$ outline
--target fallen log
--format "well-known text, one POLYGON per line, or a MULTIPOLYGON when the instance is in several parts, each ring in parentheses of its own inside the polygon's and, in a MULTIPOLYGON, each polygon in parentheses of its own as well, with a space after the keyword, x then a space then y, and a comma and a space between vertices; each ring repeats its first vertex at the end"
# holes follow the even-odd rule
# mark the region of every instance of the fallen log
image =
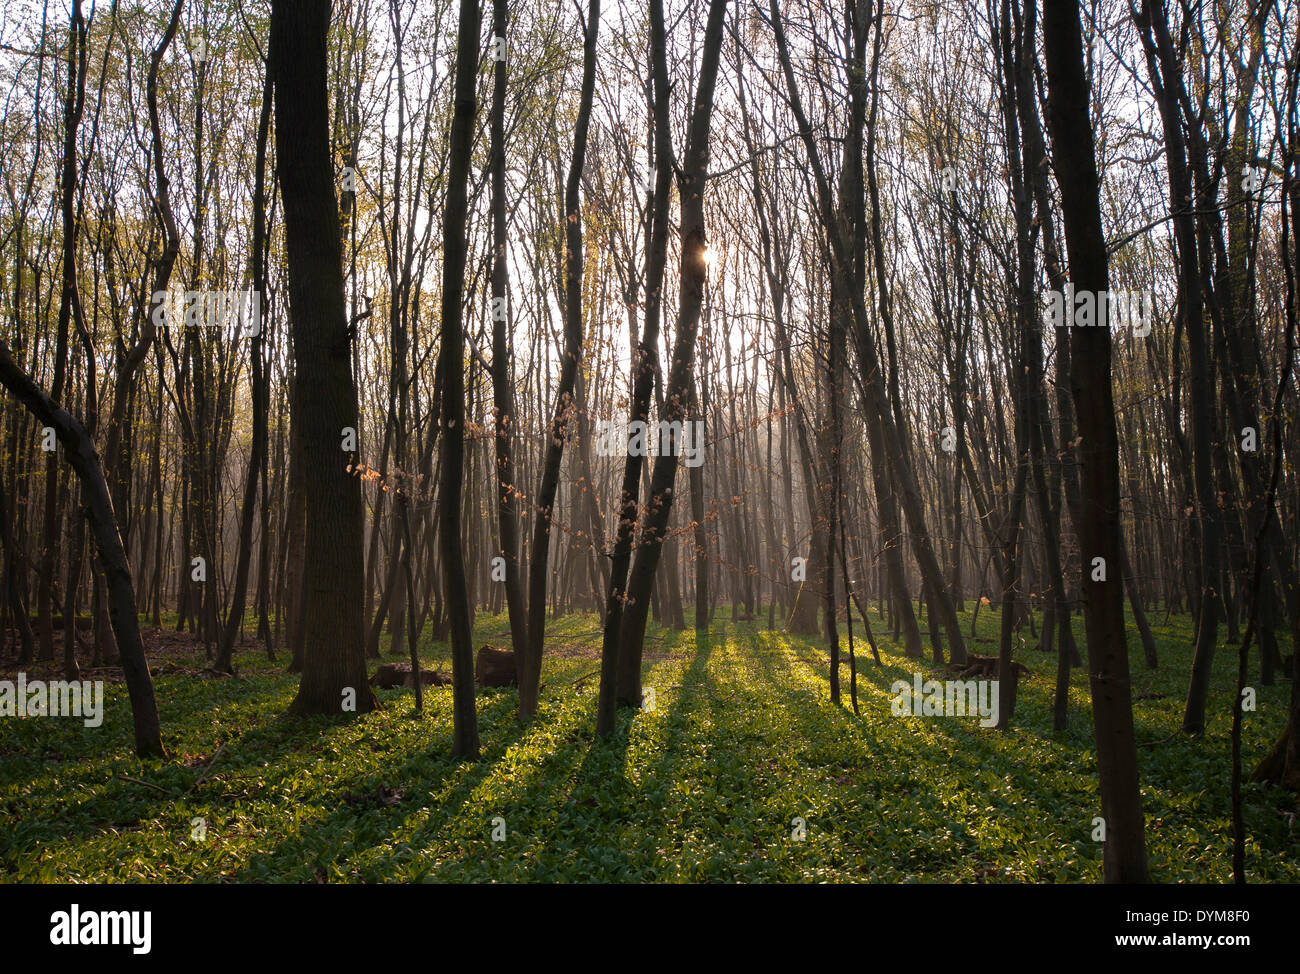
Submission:
MULTIPOLYGON (((370 686, 380 689, 391 689, 397 687, 413 689, 415 685, 415 679, 412 674, 412 666, 408 663, 387 663, 380 666, 368 682, 370 686)), ((425 686, 451 686, 451 678, 440 671, 421 669, 419 673, 420 683, 425 686)))

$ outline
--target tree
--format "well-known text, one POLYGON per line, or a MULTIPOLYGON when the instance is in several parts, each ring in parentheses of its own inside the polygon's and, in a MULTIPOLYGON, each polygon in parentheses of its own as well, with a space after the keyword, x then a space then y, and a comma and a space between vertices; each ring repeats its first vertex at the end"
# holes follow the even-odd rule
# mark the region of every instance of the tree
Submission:
POLYGON ((1194 197, 1175 86, 1182 84, 1169 33, 1163 0, 1143 0, 1142 11, 1132 11, 1145 49, 1153 90, 1163 123, 1170 188, 1170 206, 1178 246, 1180 307, 1189 356, 1191 397, 1193 479, 1197 509, 1198 607, 1195 654, 1182 726, 1186 733, 1200 733, 1203 729, 1211 666, 1216 644, 1221 603, 1220 576, 1221 517, 1212 477, 1211 375, 1195 221, 1191 209, 1194 197))
MULTIPOLYGON (((709 159, 709 141, 727 0, 710 0, 703 44, 700 71, 682 165, 677 173, 680 208, 679 234, 681 261, 677 326, 671 365, 660 415, 663 422, 680 424, 689 418, 692 366, 708 268, 705 260, 706 242, 704 202, 709 159)), ((635 708, 641 705, 641 664, 651 592, 673 502, 680 444, 669 443, 666 452, 662 445, 652 472, 646 512, 641 519, 637 548, 627 587, 627 603, 618 645, 618 657, 614 664, 602 656, 602 696, 617 695, 618 704, 635 708)), ((604 721, 598 721, 598 734, 613 733, 607 702, 604 721)))
POLYGON ((565 342, 553 412, 548 428, 540 482, 535 501, 536 510, 532 547, 529 556, 529 602, 527 651, 518 664, 521 717, 530 718, 536 714, 545 634, 546 600, 552 521, 567 427, 573 408, 572 396, 583 345, 582 283, 584 270, 581 201, 581 183, 586 155, 596 72, 596 46, 600 15, 600 0, 590 0, 584 31, 583 76, 571 159, 564 192, 565 278, 564 330, 565 342))
POLYGON ((219 672, 233 672, 232 659, 235 644, 241 631, 247 593, 248 576, 252 552, 252 534, 259 474, 265 461, 268 440, 267 419, 267 383, 265 372, 260 298, 265 292, 266 277, 265 264, 266 221, 265 216, 265 163, 273 96, 272 78, 268 69, 262 95, 262 106, 257 133, 253 200, 254 214, 253 245, 250 259, 252 289, 259 297, 255 306, 258 310, 258 320, 253 324, 249 347, 252 381, 253 429, 240 516, 234 589, 214 668, 219 672))
POLYGON ((337 714, 343 711, 367 712, 378 705, 367 683, 364 653, 362 514, 360 481, 348 471, 353 458, 341 448, 358 425, 357 387, 352 370, 351 340, 345 309, 338 211, 331 158, 327 82, 327 43, 331 0, 275 0, 272 7, 268 66, 275 85, 276 164, 283 206, 293 357, 296 375, 293 423, 301 429, 302 470, 311 487, 306 491, 302 678, 291 714, 337 714))
MULTIPOLYGON (((141 757, 165 757, 152 681, 140 634, 131 572, 121 540, 102 466, 91 438, 80 421, 58 405, 18 367, 7 344, 0 340, 0 382, 42 422, 53 429, 82 485, 89 519, 108 583, 110 598, 110 619, 118 645, 132 710, 137 755, 141 757)), ((75 622, 69 619, 67 637, 71 640, 75 622)))
MULTIPOLYGON (((670 92, 666 60, 666 35, 662 0, 651 0, 649 9, 653 91, 654 182, 650 202, 650 237, 645 295, 645 326, 632 357, 633 386, 629 422, 646 422, 658 364, 657 356, 662 312, 662 298, 667 257, 672 174, 674 165, 669 107, 670 92)), ((611 562, 602 645, 601 692, 598 701, 598 729, 609 734, 615 722, 615 683, 626 597, 626 585, 639 509, 639 490, 644 460, 641 451, 631 449, 629 440, 618 507, 618 522, 611 562)))
POLYGON ((505 145, 505 110, 508 74, 507 50, 508 0, 493 0, 493 38, 499 38, 504 48, 495 59, 493 90, 490 117, 492 199, 492 272, 491 281, 492 353, 492 383, 495 406, 494 423, 497 506, 500 555, 504 560, 504 585, 513 646, 517 662, 527 654, 527 622, 519 569, 520 519, 514 456, 514 443, 518 418, 513 388, 511 326, 507 253, 507 211, 505 191, 506 156, 505 145))
POLYGON ((454 710, 453 756, 472 760, 478 757, 479 743, 474 695, 473 653, 469 597, 461 541, 461 498, 464 482, 465 403, 461 304, 466 248, 467 189, 476 109, 475 86, 479 52, 479 8, 476 0, 461 0, 457 44, 455 78, 455 102, 449 151, 448 188, 444 214, 442 317, 440 333, 441 413, 442 424, 440 538, 447 601, 451 624, 454 710))
MULTIPOLYGON (((1110 325, 1100 308, 1101 327, 1071 327, 1072 395, 1078 422, 1082 484, 1079 532, 1084 568, 1084 610, 1102 811, 1106 832, 1103 867, 1106 882, 1149 882, 1134 732, 1120 570, 1119 483, 1118 448, 1111 374, 1110 325)), ((1078 9, 1071 4, 1045 3, 1043 25, 1049 93, 1048 114, 1068 252, 1070 276, 1077 292, 1109 293, 1108 255, 1102 228, 1099 189, 1078 9)))

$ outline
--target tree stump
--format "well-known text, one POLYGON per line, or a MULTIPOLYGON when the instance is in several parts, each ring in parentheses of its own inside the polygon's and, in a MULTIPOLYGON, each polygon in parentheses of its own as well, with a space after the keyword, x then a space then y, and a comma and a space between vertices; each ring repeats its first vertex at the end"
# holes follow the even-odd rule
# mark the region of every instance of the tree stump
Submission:
POLYGON ((478 685, 485 687, 503 687, 517 685, 517 674, 515 656, 513 651, 498 648, 486 643, 478 651, 475 667, 475 680, 478 685))

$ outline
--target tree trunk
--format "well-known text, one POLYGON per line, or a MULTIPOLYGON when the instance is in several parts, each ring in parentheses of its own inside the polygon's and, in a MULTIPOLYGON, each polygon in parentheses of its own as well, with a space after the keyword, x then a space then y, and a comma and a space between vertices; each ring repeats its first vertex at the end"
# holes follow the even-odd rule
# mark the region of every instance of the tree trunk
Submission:
POLYGON ((253 322, 249 349, 252 373, 251 385, 253 420, 252 436, 239 527, 237 560, 232 598, 214 667, 219 672, 233 673, 232 656, 243 622, 252 549, 252 533, 256 506, 259 471, 264 463, 268 440, 262 341, 261 296, 265 291, 264 257, 265 239, 265 166, 272 100, 271 74, 268 70, 264 84, 255 155, 253 206, 252 288, 258 299, 254 305, 258 310, 257 320, 253 322))
POLYGON ((460 0, 455 77, 455 103, 450 140, 447 195, 444 213, 443 272, 440 341, 442 448, 439 516, 443 567, 451 626, 453 678, 453 757, 474 760, 479 756, 479 741, 474 693, 473 652, 469 597, 461 537, 461 513, 464 466, 465 413, 464 352, 461 305, 466 257, 467 190, 476 110, 475 84, 479 51, 479 7, 476 0, 460 0))
MULTIPOLYGON (((696 340, 707 275, 705 255, 704 195, 709 156, 709 136, 727 0, 710 0, 702 52, 702 61, 684 158, 678 177, 681 263, 677 329, 664 403, 660 411, 661 422, 689 422, 691 407, 690 390, 696 340)), ((610 687, 604 678, 609 668, 602 668, 602 696, 616 692, 619 705, 639 708, 641 701, 641 660, 651 592, 674 497, 674 487, 680 444, 662 444, 653 469, 647 506, 630 575, 627 602, 619 646, 616 687, 610 687)), ((610 734, 614 727, 605 725, 598 733, 610 734)), ((704 443, 696 443, 697 450, 704 450, 704 443)))
POLYGON ((306 491, 301 684, 289 711, 297 715, 371 711, 378 705, 368 685, 364 655, 362 505, 360 480, 350 470, 357 458, 341 451, 346 430, 357 431, 359 416, 344 295, 338 209, 334 192, 327 92, 327 43, 331 0, 275 0, 272 6, 269 63, 275 86, 277 172, 283 203, 296 395, 295 425, 300 425, 304 480, 311 488, 306 491))
MULTIPOLYGON (((165 757, 152 681, 140 635, 130 566, 123 547, 103 470, 91 438, 79 421, 52 401, 15 362, 7 344, 0 340, 0 382, 44 424, 53 428, 70 464, 80 480, 85 496, 87 512, 106 575, 110 598, 110 619, 120 652, 132 710, 137 755, 141 757, 165 757)), ((75 632, 75 618, 65 620, 65 628, 75 632)))
MULTIPOLYGON (((1149 882, 1133 720, 1124 616, 1121 564, 1118 449, 1111 375, 1110 324, 1103 318, 1099 326, 1071 329, 1072 393, 1079 427, 1082 473, 1079 536, 1083 565, 1084 610, 1102 810, 1106 833, 1103 870, 1106 882, 1149 882), (1106 574, 1100 579, 1091 567, 1098 557, 1106 574)), ((1095 159, 1078 7, 1050 2, 1044 8, 1043 27, 1049 91, 1049 121, 1069 255, 1070 277, 1077 289, 1097 293, 1109 291, 1108 258, 1101 220, 1099 182, 1095 159)))
POLYGON ((581 186, 595 84, 596 46, 600 15, 600 0, 590 0, 585 29, 583 78, 574 139, 574 146, 566 183, 564 203, 565 233, 565 346, 553 413, 548 429, 543 470, 537 497, 529 577, 527 652, 519 665, 520 713, 527 720, 536 714, 545 634, 546 599, 552 519, 564 446, 565 428, 570 419, 571 400, 583 345, 582 283, 584 267, 581 204, 581 186))
MULTIPOLYGON (((507 258, 507 211, 505 195, 505 108, 508 72, 506 56, 504 51, 495 65, 490 122, 491 154, 493 267, 491 275, 493 336, 492 353, 492 377, 495 422, 494 431, 499 542, 499 554, 504 560, 504 585, 513 648, 517 661, 526 653, 527 625, 519 565, 520 515, 513 453, 517 423, 513 383, 513 362, 509 307, 509 274, 507 258)), ((493 0, 493 36, 507 39, 508 0, 493 0)))

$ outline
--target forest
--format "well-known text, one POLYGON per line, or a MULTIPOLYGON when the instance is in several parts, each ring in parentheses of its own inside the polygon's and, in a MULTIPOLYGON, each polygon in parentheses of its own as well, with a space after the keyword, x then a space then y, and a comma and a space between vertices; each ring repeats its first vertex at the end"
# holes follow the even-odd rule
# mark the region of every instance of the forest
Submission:
POLYGON ((1300 882, 1300 391, 1300 1, 1277 0, 4 0, 0 15, 0 697, 0 883, 583 883, 1272 884, 1300 882))

